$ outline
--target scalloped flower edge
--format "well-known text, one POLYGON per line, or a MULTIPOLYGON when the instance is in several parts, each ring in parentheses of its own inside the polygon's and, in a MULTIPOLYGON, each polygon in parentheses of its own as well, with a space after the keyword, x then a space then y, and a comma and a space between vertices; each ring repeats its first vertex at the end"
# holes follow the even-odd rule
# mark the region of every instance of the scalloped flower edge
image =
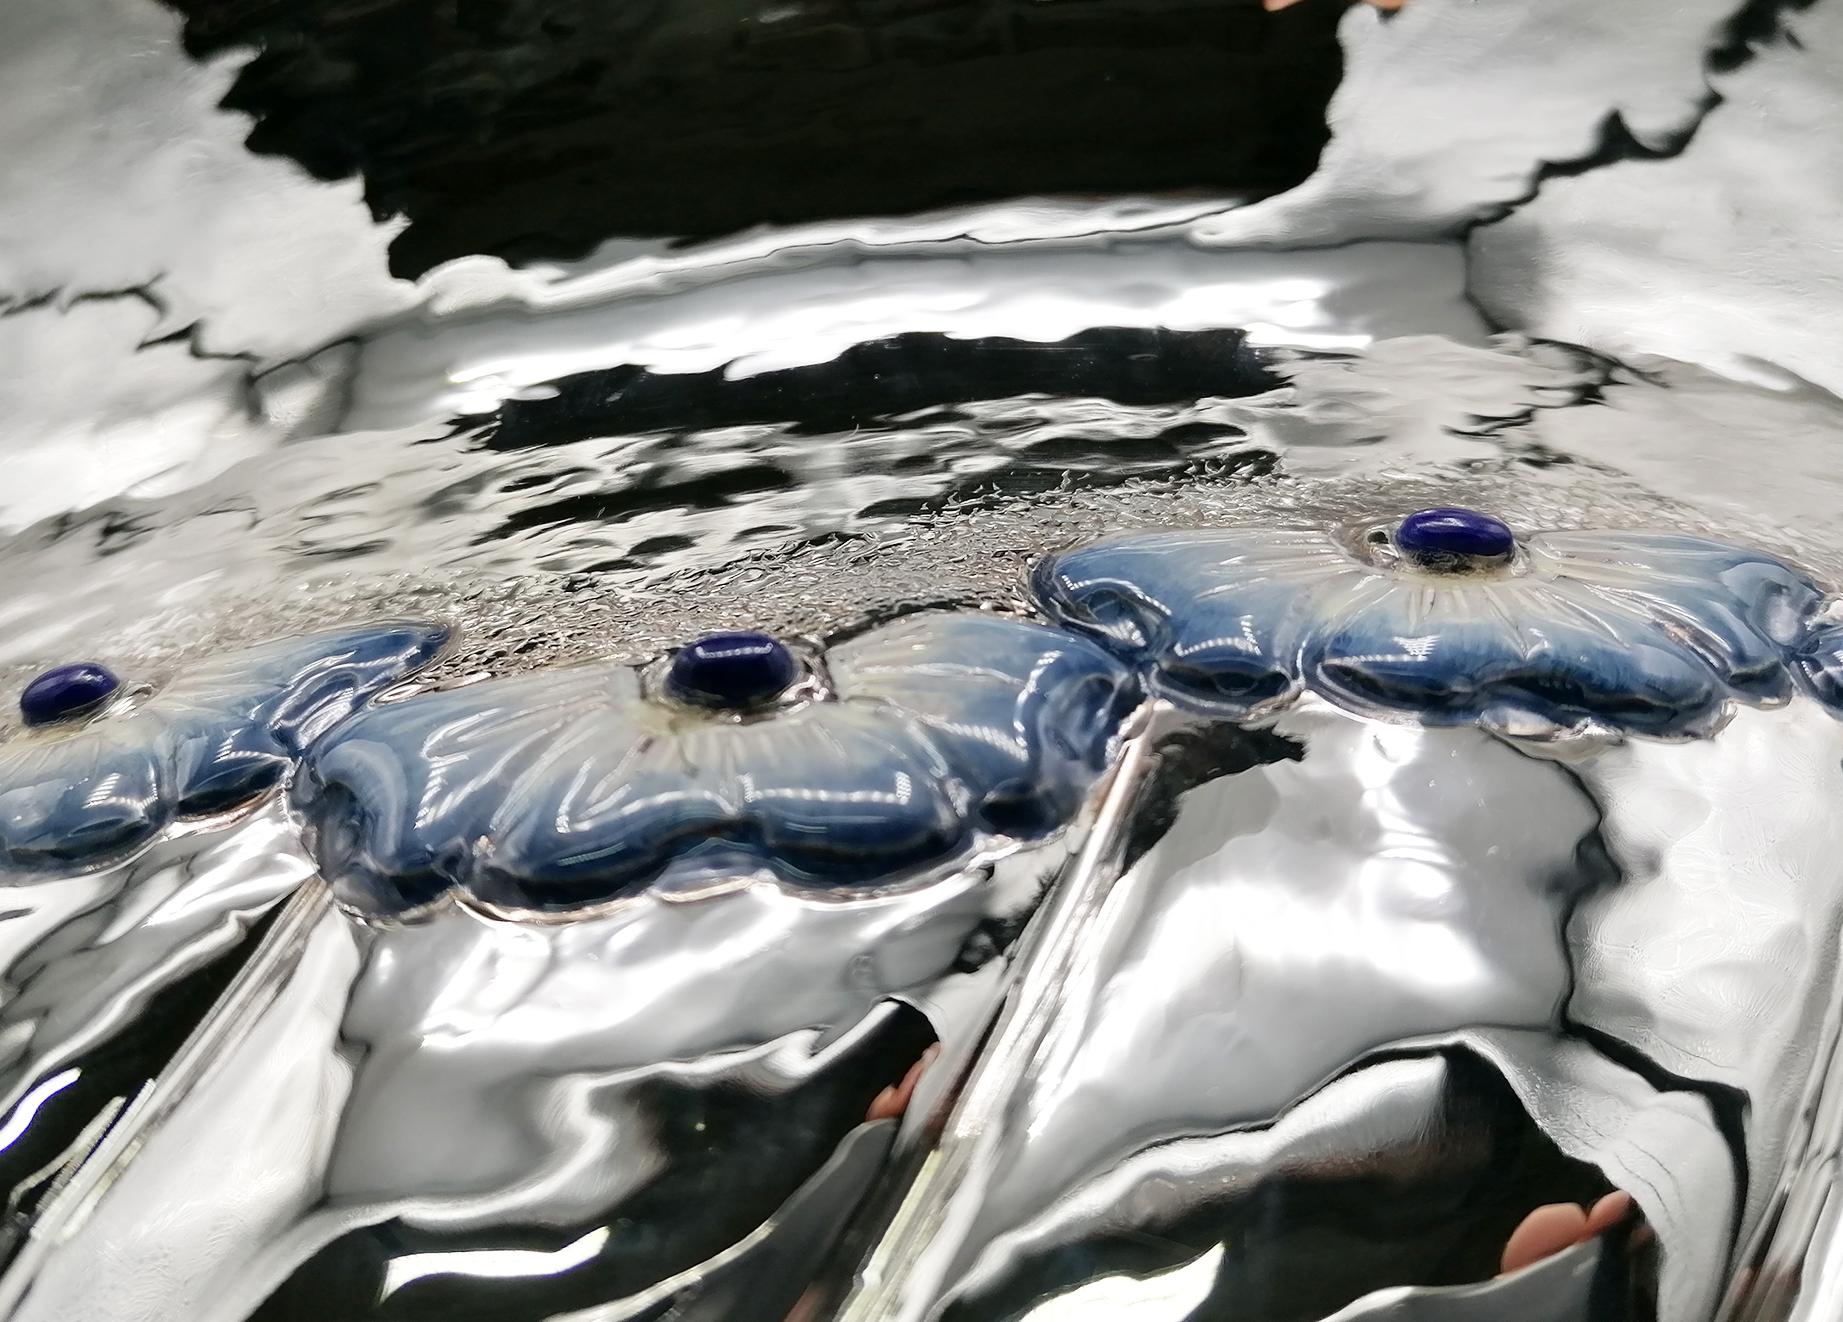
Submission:
POLYGON ((1030 582, 1045 623, 985 612, 927 611, 901 617, 813 654, 752 635, 715 635, 695 660, 722 683, 686 698, 684 659, 550 671, 424 694, 380 706, 369 699, 430 662, 450 636, 440 624, 378 624, 275 643, 214 659, 134 702, 112 702, 56 728, 29 728, 0 748, 0 862, 16 872, 78 869, 122 859, 177 823, 254 802, 291 777, 292 801, 324 872, 346 902, 371 913, 404 913, 454 893, 493 909, 562 913, 645 892, 663 877, 767 874, 798 887, 848 891, 924 875, 984 848, 1045 839, 1066 827, 1110 763, 1128 716, 1151 695, 1213 719, 1256 720, 1307 693, 1365 717, 1478 726, 1509 737, 1707 737, 1737 705, 1775 706, 1801 692, 1843 717, 1843 606, 1788 561, 1727 543, 1666 532, 1550 532, 1514 538, 1490 516, 1440 509, 1387 528, 1200 528, 1105 539, 1042 558, 1030 582))

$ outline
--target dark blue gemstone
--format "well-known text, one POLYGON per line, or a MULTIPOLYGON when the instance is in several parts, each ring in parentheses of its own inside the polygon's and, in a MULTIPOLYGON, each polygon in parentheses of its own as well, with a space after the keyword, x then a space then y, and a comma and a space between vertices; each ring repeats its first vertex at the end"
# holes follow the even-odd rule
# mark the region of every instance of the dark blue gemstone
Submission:
POLYGON ((665 680, 668 693, 682 702, 713 708, 740 709, 756 706, 780 696, 801 676, 801 664, 787 646, 771 635, 749 631, 714 633, 683 648, 673 657, 665 680))
POLYGON ((36 725, 58 721, 89 712, 101 705, 120 688, 120 679, 101 664, 83 662, 56 667, 40 674, 25 687, 20 697, 20 707, 26 723, 36 725))
POLYGON ((1484 513, 1461 508, 1431 508, 1408 514, 1396 528, 1393 541, 1403 556, 1425 568, 1463 568, 1478 564, 1507 560, 1515 548, 1515 535, 1502 520, 1484 513))

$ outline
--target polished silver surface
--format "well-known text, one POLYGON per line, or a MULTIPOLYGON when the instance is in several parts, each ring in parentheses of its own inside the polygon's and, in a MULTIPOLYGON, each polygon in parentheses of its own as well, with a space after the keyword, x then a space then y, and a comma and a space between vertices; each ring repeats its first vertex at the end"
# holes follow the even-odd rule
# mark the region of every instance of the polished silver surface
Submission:
POLYGON ((235 827, 177 839, 118 866, 93 874, 10 883, 0 926, 0 1113, 8 1117, 0 1136, 0 1169, 9 1192, 8 1221, 0 1251, 10 1258, 29 1221, 28 1211, 69 1175, 126 1107, 142 1097, 223 985, 212 972, 248 945, 263 916, 314 875, 280 812, 271 807, 235 827))
POLYGON ((1312 1317, 1431 1272, 1507 1211, 1515 1219, 1569 1187, 1557 1171, 1514 1170, 1501 1150, 1434 1138, 1453 1050, 1498 1073, 1501 1099, 1599 1184, 1629 1192, 1660 1240, 1662 1316, 1707 1316, 1727 1278, 1724 1262, 1766 1201, 1809 1066, 1783 1059, 1811 1051, 1835 992, 1835 951, 1790 937, 1805 922, 1835 930, 1838 890, 1804 887, 1778 923, 1734 919, 1747 876, 1789 868, 1756 837, 1676 855, 1633 845, 1647 830, 1681 840, 1684 814, 1718 820, 1713 805, 1754 796, 1786 814, 1765 836, 1804 848, 1814 806, 1834 794, 1843 731, 1807 702, 1778 713, 1744 713, 1719 737, 1684 748, 1633 742, 1556 759, 1479 733, 1382 724, 1309 708, 1275 722, 1268 761, 1189 790, 1169 833, 1112 888, 1070 955, 1038 1046, 995 1109, 949 1124, 950 1140, 976 1150, 972 1172, 945 1193, 900 1302, 879 1298, 901 1317, 1024 1317, 1037 1293, 1083 1287, 1087 1274, 1219 1244, 1230 1257, 1214 1271, 1217 1298, 1262 1298, 1262 1315, 1312 1317), (1369 1276, 1319 1236, 1368 1208, 1366 1248, 1392 1223, 1405 1240, 1369 1276), (1713 1059, 1694 1070, 1664 1043, 1690 989, 1730 1002, 1692 1015, 1704 1034, 1723 1024, 1729 1045, 1684 1043, 1713 1059), (1356 1207, 1331 1213, 1311 1190, 1312 1170, 1356 1207), (1441 1167, 1444 1161, 1503 1180, 1486 1194, 1441 1167), (1752 1054, 1763 1067, 1720 1078, 1708 1066, 1752 1054), (1443 1208, 1437 1228, 1411 1220, 1415 1194, 1443 1208), (1429 1098, 1392 1078, 1413 1062, 1429 1098), (1364 1188, 1362 1170, 1400 1185, 1364 1188), (1394 1132, 1384 1118, 1408 1107, 1394 1132))
MULTIPOLYGON (((209 668, 255 640, 408 617, 456 630, 448 650, 407 684, 345 692, 231 813, 163 816, 131 858, 77 856, 0 876, 0 1317, 108 1322, 479 1319, 495 1322, 1347 1322, 1819 1322, 1843 1312, 1842 724, 1833 713, 1843 562, 1842 250, 1843 6, 1836 0, 1407 0, 1406 6, 1126 3, 642 7, 11 0, 0 11, 0 658, 11 696, 40 669, 93 656, 158 677, 209 668), (1136 651, 1043 594, 1044 567, 1134 537, 1310 538, 1347 578, 1351 533, 1455 504, 1501 516, 1530 556, 1557 539, 1625 547, 1606 592, 1545 597, 1394 571, 1344 669, 1381 677, 1361 698, 1304 673, 1305 591, 1204 609, 1232 588, 1185 563, 1170 648, 1136 651), (782 707, 687 721, 647 686, 672 648, 739 627, 779 633, 813 671, 786 711, 834 704, 827 658, 890 650, 864 720, 902 730, 904 764, 837 740, 792 744, 782 707), (967 713, 994 620, 1106 657, 1120 707, 1095 723, 967 713), (716 824, 666 815, 636 887, 599 867, 647 758, 723 809, 716 824), (923 779, 954 839, 817 887, 800 860, 836 855, 873 794, 896 846, 923 779), (1164 681, 1196 644, 1256 654, 1267 640, 1290 687, 1272 702, 1189 701, 1164 681), (1031 789, 984 750, 1031 764, 1070 722, 1105 749, 1029 827, 981 815, 1031 789), (989 79, 1027 89, 1059 59, 1069 81, 950 140, 948 187, 926 193, 944 129, 989 79), (1477 703, 1461 625, 1487 618, 1527 702, 1477 703), (355 838, 383 895, 424 862, 460 898, 376 905, 351 889, 355 838), (498 902, 467 889, 572 870, 587 903, 498 902), (1216 168, 1199 145, 1297 154, 1294 174, 1216 168), (775 116, 823 96, 805 154, 776 157, 775 116), (1750 574, 1771 563, 1799 601, 1786 628, 1750 574), (330 807, 314 795, 335 756, 366 790, 330 807), (1097 172, 1054 174, 1060 118, 1097 172), (1216 99, 1167 103, 1196 60, 1216 99), (914 639, 933 622, 958 652, 946 669, 914 639), (1413 662, 1453 700, 1397 681, 1413 662), (1623 660, 1643 648, 1693 684, 1623 660), (1725 547, 1685 568, 1668 547, 1725 547)), ((102 768, 69 776, 71 813, 106 812, 119 788, 102 768)))
POLYGON ((1018 856, 902 894, 835 900, 759 882, 716 896, 657 894, 607 915, 542 926, 511 924, 452 908, 414 926, 364 926, 332 907, 317 887, 290 956, 220 1009, 237 1021, 173 1103, 134 1138, 132 1161, 50 1208, 38 1232, 57 1247, 11 1273, 15 1317, 61 1316, 80 1304, 89 1316, 237 1318, 332 1301, 347 1309, 438 1311, 469 1283, 503 1294, 502 1316, 552 1317, 607 1299, 583 1316, 628 1317, 682 1295, 687 1308, 737 1275, 793 1306, 826 1241, 799 1219, 837 1225, 878 1169, 865 1148, 885 1145, 906 1107, 879 1104, 933 1040, 950 1063, 976 1043, 1005 962, 991 933, 1017 929, 1058 853, 1018 856), (146 1218, 146 1202, 176 1182, 236 1194, 207 1200, 175 1222, 146 1218), (149 1253, 168 1265, 149 1277, 149 1253))

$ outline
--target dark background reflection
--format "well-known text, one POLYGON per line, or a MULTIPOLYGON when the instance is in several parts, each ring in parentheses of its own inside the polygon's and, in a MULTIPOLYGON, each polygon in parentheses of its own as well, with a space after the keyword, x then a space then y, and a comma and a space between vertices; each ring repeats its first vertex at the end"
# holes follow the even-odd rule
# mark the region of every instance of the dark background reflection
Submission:
POLYGON ((485 252, 515 261, 580 256, 608 237, 704 238, 759 224, 908 211, 1032 194, 1214 190, 1263 195, 1292 186, 1310 173, 1327 136, 1324 109, 1342 71, 1334 31, 1344 0, 1313 0, 1271 15, 1247 0, 583 0, 173 0, 186 17, 186 43, 196 57, 257 46, 224 104, 255 116, 250 148, 290 156, 325 180, 362 173, 373 213, 412 219, 391 250, 394 272, 410 277, 452 257, 485 252))

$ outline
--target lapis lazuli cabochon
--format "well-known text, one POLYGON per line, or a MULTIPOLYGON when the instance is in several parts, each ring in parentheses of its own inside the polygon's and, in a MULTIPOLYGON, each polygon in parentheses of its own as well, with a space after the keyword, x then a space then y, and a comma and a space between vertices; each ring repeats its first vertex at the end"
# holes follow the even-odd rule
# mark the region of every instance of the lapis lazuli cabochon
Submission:
POLYGON ((1403 518, 1394 532, 1394 545, 1409 561, 1426 568, 1454 569, 1505 561, 1515 552, 1515 538, 1509 526, 1494 516, 1465 508, 1444 507, 1419 510, 1403 518))
POLYGON ((801 675, 800 663, 786 644, 768 634, 751 631, 713 633, 685 647, 673 656, 666 677, 666 688, 671 697, 693 705, 721 709, 745 709, 759 706, 781 696, 801 675))
POLYGON ((20 699, 20 708, 27 725, 42 725, 66 719, 93 711, 119 690, 121 682, 113 672, 98 663, 82 662, 52 668, 35 677, 23 690, 20 699))

